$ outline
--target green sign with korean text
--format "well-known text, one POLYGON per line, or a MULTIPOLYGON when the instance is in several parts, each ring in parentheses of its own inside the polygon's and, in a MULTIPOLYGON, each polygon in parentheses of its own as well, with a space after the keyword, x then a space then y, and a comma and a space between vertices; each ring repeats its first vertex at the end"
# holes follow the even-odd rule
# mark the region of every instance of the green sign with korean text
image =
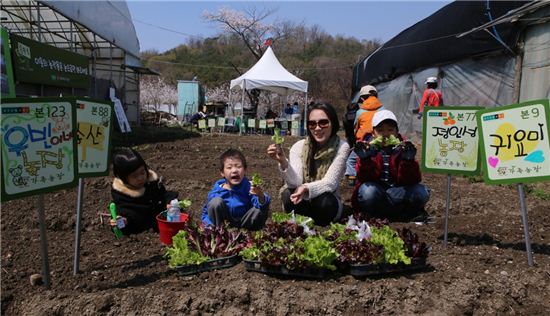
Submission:
POLYGON ((111 139, 113 127, 113 104, 108 102, 89 99, 76 99, 77 125, 77 142, 78 153, 77 157, 78 163, 77 167, 78 171, 78 176, 81 178, 85 177, 104 176, 109 174, 109 170, 111 139))
POLYGON ((76 129, 76 116, 74 100, 59 98, 14 98, 12 99, 3 99, 1 106, 1 161, 2 175, 1 179, 2 201, 16 199, 21 197, 49 192, 76 185, 76 141, 73 134, 76 129))
POLYGON ((518 104, 484 110, 477 112, 478 127, 480 127, 482 160, 485 182, 492 184, 499 184, 504 183, 509 184, 550 180, 550 142, 549 138, 550 108, 548 99, 523 102, 518 104))
POLYGON ((16 80, 20 82, 34 83, 65 87, 86 88, 90 88, 89 60, 87 56, 81 55, 28 39, 17 35, 11 34, 12 54, 14 62, 15 74, 16 80))
POLYGON ((422 170, 427 172, 438 173, 451 174, 474 175, 479 174, 480 169, 479 154, 479 133, 476 118, 476 113, 482 107, 452 107, 429 107, 424 111, 423 124, 422 170))
POLYGON ((9 38, 7 30, 1 27, 0 28, 0 40, 1 38, 0 47, 1 51, 0 55, 1 73, 1 98, 16 97, 12 63, 9 45, 9 38))
POLYGON ((205 119, 201 119, 199 120, 198 121, 198 128, 201 129, 206 129, 206 121, 205 119))

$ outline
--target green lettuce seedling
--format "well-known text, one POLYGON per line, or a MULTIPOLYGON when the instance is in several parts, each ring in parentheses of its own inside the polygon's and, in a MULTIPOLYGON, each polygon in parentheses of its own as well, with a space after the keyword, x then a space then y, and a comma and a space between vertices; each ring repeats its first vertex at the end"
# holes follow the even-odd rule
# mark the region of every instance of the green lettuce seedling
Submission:
POLYGON ((251 180, 252 186, 261 186, 264 182, 261 178, 259 174, 258 173, 254 173, 251 180))
POLYGON ((280 128, 274 128, 274 134, 271 138, 276 145, 281 145, 284 141, 284 137, 281 137, 280 134, 280 128))
POLYGON ((400 144, 400 140, 396 137, 394 135, 390 135, 390 137, 386 138, 382 137, 384 136, 379 136, 374 139, 370 142, 368 143, 372 146, 375 146, 379 148, 383 146, 395 146, 400 144))
POLYGON ((184 210, 190 207, 192 203, 191 200, 187 199, 185 199, 180 201, 179 200, 179 205, 182 210, 184 210))

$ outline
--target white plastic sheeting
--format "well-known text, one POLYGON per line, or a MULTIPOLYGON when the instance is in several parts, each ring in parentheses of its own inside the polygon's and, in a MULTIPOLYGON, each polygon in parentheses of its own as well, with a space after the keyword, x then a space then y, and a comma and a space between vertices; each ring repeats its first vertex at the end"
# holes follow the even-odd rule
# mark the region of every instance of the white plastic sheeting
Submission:
MULTIPOLYGON (((139 57, 139 43, 129 10, 126 1, 47 1, 43 0, 42 3, 53 8, 65 16, 78 22, 99 35, 103 38, 124 50, 135 57, 139 57)), ((92 38, 88 39, 93 42, 92 38)))
MULTIPOLYGON (((524 37, 524 54, 522 63, 521 86, 519 100, 522 101, 546 98, 550 98, 550 24, 547 19, 546 23, 534 24, 526 29, 524 37)), ((546 17, 550 16, 550 6, 548 6, 527 17, 530 20, 539 17, 546 17)))
POLYGON ((478 59, 470 59, 436 68, 430 68, 401 76, 391 81, 377 85, 378 97, 386 109, 393 111, 398 119, 400 133, 407 135, 420 135, 422 128, 422 121, 411 111, 418 107, 425 87, 424 83, 427 77, 443 74, 441 88, 445 105, 494 107, 514 103, 515 58, 507 56, 497 56, 478 59))

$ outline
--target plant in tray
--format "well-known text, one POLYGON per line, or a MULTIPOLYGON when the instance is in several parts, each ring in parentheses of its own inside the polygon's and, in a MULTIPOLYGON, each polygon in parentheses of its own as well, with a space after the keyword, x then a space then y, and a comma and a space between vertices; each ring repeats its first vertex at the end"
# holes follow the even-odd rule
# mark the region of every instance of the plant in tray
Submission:
POLYGON ((274 213, 272 217, 272 221, 265 226, 263 230, 254 234, 252 244, 243 249, 240 254, 247 260, 257 260, 265 264, 273 266, 283 266, 290 270, 297 270, 306 268, 335 269, 334 262, 336 258, 337 254, 333 247, 331 242, 327 240, 322 236, 317 234, 309 225, 313 228, 312 218, 292 214, 274 213))
POLYGON ((236 255, 249 243, 249 232, 230 227, 226 224, 219 226, 211 226, 205 227, 201 225, 189 224, 173 238, 173 246, 167 249, 165 256, 169 258, 169 263, 170 267, 185 265, 200 264, 208 260, 236 255))
POLYGON ((410 259, 405 253, 404 241, 399 237, 397 232, 383 222, 378 220, 372 221, 372 225, 363 220, 358 222, 354 216, 350 216, 346 224, 333 224, 323 233, 327 239, 333 241, 338 254, 337 261, 343 264, 370 264, 385 263, 396 264, 402 262, 406 264, 410 264, 410 259))
POLYGON ((172 238, 173 242, 172 246, 167 249, 165 255, 168 259, 169 266, 172 268, 179 266, 190 265, 198 265, 208 260, 210 258, 203 255, 199 252, 193 249, 189 244, 187 238, 187 231, 181 230, 172 238))
POLYGON ((417 234, 413 232, 407 228, 403 228, 398 231, 400 237, 404 242, 406 250, 406 255, 411 258, 423 258, 427 257, 431 249, 425 242, 420 242, 417 234))

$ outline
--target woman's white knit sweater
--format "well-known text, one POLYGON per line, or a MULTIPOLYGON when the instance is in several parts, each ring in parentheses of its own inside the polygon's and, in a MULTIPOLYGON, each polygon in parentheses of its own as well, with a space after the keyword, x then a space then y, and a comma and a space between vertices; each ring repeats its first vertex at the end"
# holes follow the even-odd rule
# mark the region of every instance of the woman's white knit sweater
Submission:
POLYGON ((303 184, 308 188, 309 195, 303 197, 306 200, 312 199, 326 192, 334 192, 339 199, 338 189, 340 182, 344 175, 346 166, 346 162, 350 148, 346 141, 340 140, 337 153, 332 163, 328 169, 324 177, 320 180, 304 184, 303 181, 303 172, 302 153, 305 140, 300 140, 293 145, 290 150, 289 157, 288 166, 286 170, 283 171, 279 163, 279 169, 289 189, 294 189, 303 184))

